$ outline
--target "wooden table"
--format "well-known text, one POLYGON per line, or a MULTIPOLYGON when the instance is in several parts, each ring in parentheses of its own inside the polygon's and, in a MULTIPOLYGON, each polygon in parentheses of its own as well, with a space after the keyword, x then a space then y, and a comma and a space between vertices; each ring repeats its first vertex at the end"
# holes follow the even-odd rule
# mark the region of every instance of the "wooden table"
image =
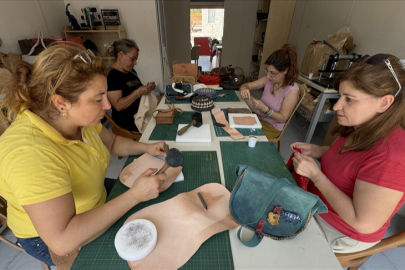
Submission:
MULTIPOLYGON (((305 231, 292 240, 276 241, 266 237, 262 241, 258 247, 252 248, 245 247, 237 238, 237 233, 238 227, 229 231, 231 248, 233 257, 234 269, 338 269, 342 269, 338 261, 323 236, 314 219, 311 219, 305 231)), ((210 124, 212 141, 211 143, 177 143, 174 141, 166 141, 170 148, 177 148, 181 151, 216 151, 218 160, 221 182, 225 186, 223 166, 220 145, 220 141, 233 141, 232 137, 216 137, 210 112, 202 112, 203 123, 210 124)), ((152 118, 140 141, 146 143, 150 143, 157 142, 148 140, 155 126, 155 120, 152 118)), ((233 108, 247 108, 246 102, 231 102, 215 103, 222 108, 232 107, 233 108)), ((175 104, 184 111, 192 111, 190 104, 175 104)), ((258 142, 267 142, 266 136, 258 136, 258 142)), ((157 108, 167 108, 163 98, 157 108)), ((268 155, 279 155, 275 149, 268 155)), ((243 230, 243 234, 248 234, 252 232, 247 230, 243 230)), ((247 143, 248 138, 246 137, 241 141, 247 143)), ((118 269, 113 267, 105 269, 118 269)), ((104 259, 108 261, 108 258, 102 258, 104 259)))

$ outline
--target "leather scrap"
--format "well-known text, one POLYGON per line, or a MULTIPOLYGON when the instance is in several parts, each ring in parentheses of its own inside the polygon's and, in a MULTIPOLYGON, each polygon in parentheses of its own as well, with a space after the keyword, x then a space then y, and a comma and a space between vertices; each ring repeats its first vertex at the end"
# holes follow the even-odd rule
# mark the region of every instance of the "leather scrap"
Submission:
POLYGON ((235 124, 242 125, 252 125, 256 124, 256 119, 253 117, 249 116, 245 116, 243 117, 235 117, 233 118, 235 123, 235 124))
POLYGON ((226 125, 225 127, 221 127, 233 138, 231 139, 238 140, 243 139, 244 137, 240 132, 235 129, 230 127, 229 123, 226 119, 224 112, 218 107, 216 107, 211 110, 211 111, 216 121, 217 122, 226 125))

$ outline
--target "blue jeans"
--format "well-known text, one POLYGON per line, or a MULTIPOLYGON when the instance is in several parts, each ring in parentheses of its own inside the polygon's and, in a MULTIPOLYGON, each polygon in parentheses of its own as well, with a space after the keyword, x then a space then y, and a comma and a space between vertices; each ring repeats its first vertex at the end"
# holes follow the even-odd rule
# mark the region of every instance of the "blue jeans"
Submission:
POLYGON ((28 254, 50 266, 51 266, 55 265, 53 263, 47 246, 40 237, 35 237, 31 238, 23 238, 25 239, 17 238, 18 242, 21 246, 28 254))

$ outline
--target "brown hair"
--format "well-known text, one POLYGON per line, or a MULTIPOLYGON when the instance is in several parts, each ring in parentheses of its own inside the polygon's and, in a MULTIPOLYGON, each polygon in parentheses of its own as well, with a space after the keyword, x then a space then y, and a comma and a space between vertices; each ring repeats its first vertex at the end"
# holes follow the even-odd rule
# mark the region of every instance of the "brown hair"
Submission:
POLYGON ((273 65, 277 70, 282 71, 286 70, 288 67, 288 71, 285 76, 284 81, 282 87, 286 87, 288 85, 293 85, 296 81, 299 75, 297 60, 297 56, 296 51, 291 47, 283 48, 275 51, 269 56, 265 62, 265 65, 273 65))
MULTIPOLYGON (((344 137, 352 136, 353 141, 351 144, 343 147, 342 150, 348 150, 357 151, 366 150, 370 148, 382 138, 387 137, 397 127, 401 127, 405 130, 405 89, 402 89, 395 98, 394 101, 386 111, 377 115, 367 122, 355 129, 353 127, 339 126, 332 131, 332 134, 339 134, 344 137)), ((374 97, 378 98, 387 95, 395 95, 399 88, 397 83, 393 75, 383 60, 377 64, 369 64, 366 59, 354 64, 336 79, 334 83, 334 88, 338 89, 341 82, 348 81, 352 83, 354 88, 374 97)), ((405 85, 405 69, 398 63, 399 59, 392 55, 388 55, 391 64, 402 87, 405 85)))
POLYGON ((133 48, 137 50, 138 52, 140 51, 138 46, 136 42, 133 40, 124 38, 119 40, 114 41, 113 45, 114 51, 113 49, 115 59, 117 59, 117 56, 120 51, 124 51, 123 52, 125 55, 133 48))
POLYGON ((11 120, 12 116, 18 114, 21 110, 28 109, 38 115, 50 119, 54 119, 58 117, 60 113, 51 100, 52 95, 57 94, 61 96, 70 103, 74 103, 78 101, 80 94, 86 90, 91 80, 98 74, 103 76, 107 76, 107 70, 101 57, 90 57, 92 62, 86 63, 79 57, 72 61, 73 57, 85 49, 82 47, 66 45, 55 45, 49 47, 38 55, 35 62, 32 66, 24 61, 16 61, 13 65, 13 79, 2 89, 3 99, 1 100, 0 107, 5 108, 8 119, 11 120), (27 69, 27 73, 23 73, 23 69, 27 69))

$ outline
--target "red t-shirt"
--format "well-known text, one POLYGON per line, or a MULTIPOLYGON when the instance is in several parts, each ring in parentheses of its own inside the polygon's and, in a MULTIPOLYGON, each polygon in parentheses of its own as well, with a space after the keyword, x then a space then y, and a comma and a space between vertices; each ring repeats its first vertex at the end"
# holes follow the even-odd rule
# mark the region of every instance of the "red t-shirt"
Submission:
MULTIPOLYGON (((355 152, 351 151, 339 152, 344 143, 346 138, 340 137, 323 156, 321 160, 321 167, 323 172, 339 189, 352 198, 356 179, 380 186, 403 192, 405 192, 405 132, 402 128, 397 128, 386 140, 382 139, 378 142, 369 150, 355 152)), ((361 234, 343 220, 335 211, 318 189, 310 182, 308 186, 308 190, 321 198, 328 208, 328 212, 320 216, 329 224, 343 234, 351 238, 364 242, 375 242, 382 239, 393 215, 395 214, 405 201, 405 193, 388 220, 380 229, 373 233, 367 234, 361 234)))

